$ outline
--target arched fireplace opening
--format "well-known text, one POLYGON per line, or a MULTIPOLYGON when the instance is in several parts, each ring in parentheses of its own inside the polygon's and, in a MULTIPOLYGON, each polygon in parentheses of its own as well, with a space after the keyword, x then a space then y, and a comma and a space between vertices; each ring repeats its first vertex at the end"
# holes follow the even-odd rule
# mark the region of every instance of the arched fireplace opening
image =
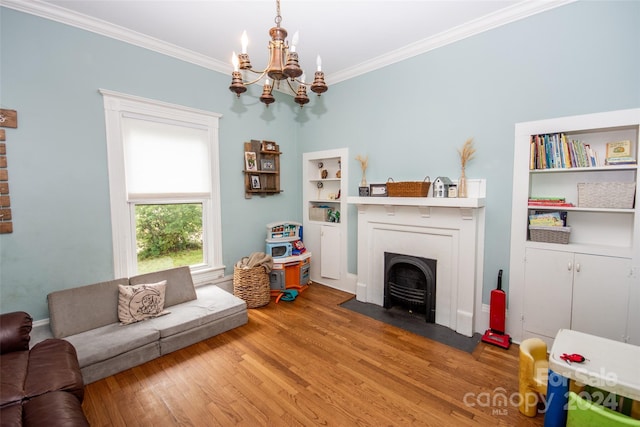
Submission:
POLYGON ((383 307, 388 309, 396 306, 400 306, 412 312, 425 315, 426 322, 435 323, 436 299, 436 260, 394 253, 384 252, 384 294, 383 307))

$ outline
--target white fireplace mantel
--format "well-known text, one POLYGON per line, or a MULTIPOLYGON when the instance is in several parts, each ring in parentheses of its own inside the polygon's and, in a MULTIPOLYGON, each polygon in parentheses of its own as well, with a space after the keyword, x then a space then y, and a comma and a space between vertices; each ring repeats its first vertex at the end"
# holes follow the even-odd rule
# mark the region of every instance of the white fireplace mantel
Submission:
POLYGON ((472 336, 474 332, 474 320, 481 310, 481 292, 483 272, 485 205, 485 180, 473 180, 469 185, 469 198, 397 197, 348 197, 348 203, 358 205, 358 268, 356 298, 360 301, 383 305, 384 287, 384 252, 391 252, 437 260, 436 275, 436 323, 450 328, 466 336, 472 336))

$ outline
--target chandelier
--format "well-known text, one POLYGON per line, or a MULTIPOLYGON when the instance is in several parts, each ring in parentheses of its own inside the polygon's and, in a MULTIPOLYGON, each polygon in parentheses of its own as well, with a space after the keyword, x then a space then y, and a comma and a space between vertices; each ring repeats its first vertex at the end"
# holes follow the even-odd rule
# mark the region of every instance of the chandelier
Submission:
POLYGON ((280 88, 280 82, 284 80, 294 95, 294 101, 302 107, 310 101, 307 95, 307 86, 319 96, 329 89, 324 80, 324 74, 321 70, 321 57, 317 56, 317 69, 312 83, 306 83, 304 74, 299 65, 298 54, 295 50, 298 37, 298 32, 294 34, 290 47, 286 41, 287 31, 280 24, 282 20, 280 13, 280 0, 276 0, 277 12, 275 19, 276 26, 268 30, 271 37, 269 44, 269 62, 266 68, 260 71, 254 70, 250 62, 247 52, 248 39, 245 31, 241 37, 242 49, 240 56, 233 52, 232 61, 233 65, 232 82, 229 88, 238 97, 247 90, 246 86, 259 82, 266 76, 262 94, 259 98, 267 107, 276 100, 272 95, 273 87, 280 88), (247 71, 257 75, 256 79, 245 81, 240 70, 247 71), (273 86, 270 79, 274 82, 273 86))

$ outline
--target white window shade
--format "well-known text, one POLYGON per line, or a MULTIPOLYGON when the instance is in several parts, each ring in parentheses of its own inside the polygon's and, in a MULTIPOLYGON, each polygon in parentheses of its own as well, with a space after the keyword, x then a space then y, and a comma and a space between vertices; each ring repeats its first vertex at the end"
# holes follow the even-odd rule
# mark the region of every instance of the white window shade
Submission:
POLYGON ((150 196, 164 194, 207 194, 211 192, 211 180, 209 142, 209 137, 207 129, 128 117, 122 117, 122 126, 124 143, 126 188, 129 196, 150 196))

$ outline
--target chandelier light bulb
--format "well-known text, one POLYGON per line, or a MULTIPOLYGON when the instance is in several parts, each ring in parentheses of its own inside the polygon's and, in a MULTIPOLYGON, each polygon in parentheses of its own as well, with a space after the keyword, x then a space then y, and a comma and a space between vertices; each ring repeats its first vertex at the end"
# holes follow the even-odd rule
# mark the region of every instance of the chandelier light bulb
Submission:
POLYGON ((233 67, 233 71, 239 71, 239 60, 234 50, 231 60, 233 67))
POLYGON ((296 50, 296 46, 298 43, 299 36, 299 32, 297 30, 293 35, 290 48, 290 52, 295 52, 296 50))
POLYGON ((246 31, 247 30, 244 30, 241 37, 242 54, 246 54, 247 52, 248 41, 248 37, 246 31))
POLYGON ((318 53, 317 58, 317 62, 316 60, 317 67, 317 71, 321 71, 321 67, 322 63, 320 55, 318 53))

